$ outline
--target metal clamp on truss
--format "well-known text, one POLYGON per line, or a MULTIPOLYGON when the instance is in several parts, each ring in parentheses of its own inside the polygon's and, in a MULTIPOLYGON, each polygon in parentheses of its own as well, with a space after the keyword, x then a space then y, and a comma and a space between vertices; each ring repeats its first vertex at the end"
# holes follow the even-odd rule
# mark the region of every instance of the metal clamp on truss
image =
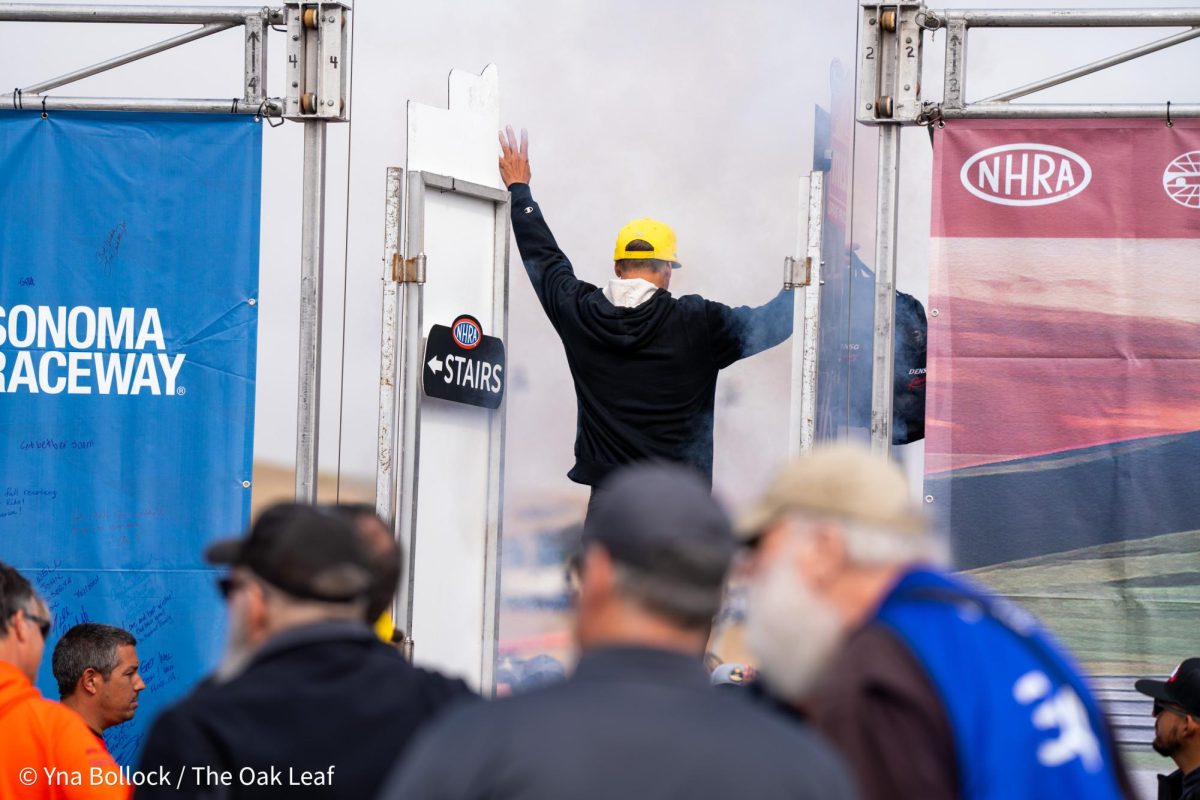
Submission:
POLYGON ((920 0, 897 0, 892 4, 864 3, 862 7, 859 102, 856 115, 859 122, 867 124, 913 124, 922 112, 920 89, 922 57, 922 24, 925 12, 920 0))
POLYGON ((329 121, 346 121, 348 117, 347 79, 346 75, 349 7, 341 2, 290 2, 285 4, 287 25, 287 53, 285 117, 292 120, 321 119, 329 121))

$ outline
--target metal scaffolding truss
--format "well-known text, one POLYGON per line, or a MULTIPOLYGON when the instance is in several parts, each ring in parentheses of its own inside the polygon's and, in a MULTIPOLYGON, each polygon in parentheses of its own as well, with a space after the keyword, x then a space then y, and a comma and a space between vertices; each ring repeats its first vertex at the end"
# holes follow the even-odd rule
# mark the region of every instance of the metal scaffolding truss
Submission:
POLYGON ((34 112, 93 110, 253 115, 257 118, 284 118, 304 123, 304 151, 301 234, 300 362, 297 410, 296 494, 299 500, 314 501, 317 486, 321 312, 323 290, 326 124, 348 120, 349 7, 338 1, 295 2, 275 7, 253 6, 181 6, 0 3, 0 23, 59 23, 170 24, 199 26, 153 44, 0 95, 0 109, 34 112), (238 26, 243 30, 241 94, 226 98, 85 97, 47 94, 52 90, 238 26), (286 34, 285 92, 280 98, 268 94, 267 45, 272 30, 286 34))
POLYGON ((862 3, 859 48, 859 90, 856 115, 859 123, 880 126, 875 261, 876 283, 871 438, 873 451, 887 454, 891 443, 894 319, 893 289, 895 281, 900 164, 900 126, 930 125, 953 119, 1122 118, 1162 118, 1169 124, 1173 118, 1200 117, 1200 97, 1168 102, 1168 98, 1145 103, 1038 103, 1014 101, 1076 79, 1200 37, 1200 8, 1157 9, 931 10, 918 0, 897 0, 891 3, 862 3), (1026 29, 1185 28, 1168 36, 977 101, 966 100, 968 78, 967 47, 970 31, 985 28, 1026 29), (940 102, 926 100, 921 93, 924 36, 944 31, 945 57, 943 97, 940 102))
POLYGON ((281 117, 284 110, 282 100, 267 98, 266 49, 270 26, 285 24, 286 8, 246 7, 187 7, 0 4, 0 22, 71 22, 141 24, 174 24, 199 26, 164 40, 68 73, 14 90, 9 96, 0 96, 0 105, 15 109, 66 110, 163 111, 194 113, 237 113, 281 117), (212 99, 192 98, 186 99, 50 96, 49 91, 238 26, 242 28, 244 41, 243 88, 239 97, 212 99))

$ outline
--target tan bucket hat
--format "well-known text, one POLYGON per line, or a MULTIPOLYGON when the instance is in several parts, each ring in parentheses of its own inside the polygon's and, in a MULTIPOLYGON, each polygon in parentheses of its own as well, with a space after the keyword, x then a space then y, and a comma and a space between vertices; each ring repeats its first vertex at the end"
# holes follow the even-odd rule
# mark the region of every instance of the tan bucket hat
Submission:
POLYGON ((765 528, 787 513, 800 512, 859 521, 915 534, 923 533, 927 528, 927 518, 911 496, 907 479, 901 469, 887 458, 872 455, 864 446, 848 443, 817 446, 810 454, 791 463, 780 471, 766 492, 738 518, 736 528, 737 537, 743 541, 752 541, 763 533, 765 528))

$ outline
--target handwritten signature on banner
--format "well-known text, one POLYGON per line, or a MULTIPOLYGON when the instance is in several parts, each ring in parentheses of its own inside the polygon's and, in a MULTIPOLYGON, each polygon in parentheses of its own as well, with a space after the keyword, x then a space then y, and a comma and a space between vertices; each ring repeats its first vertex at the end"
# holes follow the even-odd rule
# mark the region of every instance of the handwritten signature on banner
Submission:
POLYGON ((0 509, 0 519, 23 514, 29 504, 37 503, 41 501, 52 501, 57 499, 58 493, 57 489, 47 488, 10 487, 4 487, 4 502, 0 509))

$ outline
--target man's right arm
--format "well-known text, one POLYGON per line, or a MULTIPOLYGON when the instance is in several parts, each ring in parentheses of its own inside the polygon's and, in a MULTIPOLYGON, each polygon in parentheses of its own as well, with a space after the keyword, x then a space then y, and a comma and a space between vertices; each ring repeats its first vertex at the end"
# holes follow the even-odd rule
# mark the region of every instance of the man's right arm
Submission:
POLYGON ((739 360, 776 346, 786 340, 792 333, 794 310, 793 292, 783 289, 767 304, 756 307, 743 306, 734 308, 712 301, 705 301, 714 343, 713 353, 720 368, 724 368, 739 360))

